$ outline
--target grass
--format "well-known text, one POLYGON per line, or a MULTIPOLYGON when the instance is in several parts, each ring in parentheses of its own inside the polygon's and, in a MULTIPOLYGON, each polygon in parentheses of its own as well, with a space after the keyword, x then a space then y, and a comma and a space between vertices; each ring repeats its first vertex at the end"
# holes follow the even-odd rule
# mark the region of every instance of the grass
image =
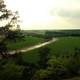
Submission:
POLYGON ((58 56, 62 54, 62 55, 66 54, 64 55, 69 54, 75 53, 74 52, 75 47, 76 48, 80 48, 80 37, 61 37, 63 38, 59 38, 59 40, 54 43, 48 45, 49 48, 51 49, 50 54, 53 55, 58 55, 58 56))
POLYGON ((18 40, 15 42, 13 42, 7 41, 7 46, 9 50, 13 50, 22 48, 31 46, 37 44, 42 43, 44 41, 43 38, 39 38, 30 36, 28 36, 23 39, 25 40, 18 40))
MULTIPOLYGON (((63 38, 59 38, 59 40, 54 43, 52 43, 48 45, 47 45, 50 49, 50 54, 49 52, 50 56, 58 55, 56 56, 63 55, 68 55, 69 53, 69 55, 74 53, 74 49, 76 48, 80 48, 80 37, 61 37, 63 38)), ((36 49, 28 52, 23 53, 23 57, 24 61, 31 62, 32 63, 36 63, 39 59, 39 55, 38 50, 40 49, 36 49)))

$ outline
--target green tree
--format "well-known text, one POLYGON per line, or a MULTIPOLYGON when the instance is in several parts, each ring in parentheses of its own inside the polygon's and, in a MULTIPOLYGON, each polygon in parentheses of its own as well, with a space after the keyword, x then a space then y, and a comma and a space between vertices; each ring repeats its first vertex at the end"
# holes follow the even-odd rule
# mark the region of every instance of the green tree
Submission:
POLYGON ((26 65, 25 67, 22 74, 22 80, 33 80, 33 77, 37 69, 35 64, 27 63, 27 67, 26 65))
POLYGON ((39 55, 40 59, 38 63, 40 68, 46 68, 47 66, 47 62, 49 58, 48 54, 49 54, 50 49, 48 47, 44 47, 40 49, 39 50, 39 55))
POLYGON ((5 55, 6 57, 7 50, 8 50, 6 46, 6 40, 12 40, 16 41, 16 39, 22 38, 22 37, 19 24, 19 19, 17 18, 19 18, 17 10, 16 12, 12 12, 12 11, 7 9, 5 3, 4 5, 4 1, 2 0, 0 0, 0 45, 1 43, 0 48, 0 55, 3 55, 1 56, 5 55))
POLYGON ((11 62, 7 62, 6 64, 2 66, 2 70, 0 70, 0 80, 22 80, 22 72, 24 68, 24 66, 21 66, 11 62))

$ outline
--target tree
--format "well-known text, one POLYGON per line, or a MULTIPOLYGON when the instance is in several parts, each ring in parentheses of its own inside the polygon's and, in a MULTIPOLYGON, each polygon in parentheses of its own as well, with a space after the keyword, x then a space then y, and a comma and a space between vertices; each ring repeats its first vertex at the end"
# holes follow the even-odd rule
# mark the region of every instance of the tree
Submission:
POLYGON ((27 63, 27 67, 26 65, 25 67, 22 74, 22 80, 33 80, 33 77, 37 69, 35 64, 31 63, 27 63))
POLYGON ((12 12, 12 11, 7 9, 5 3, 4 5, 4 1, 2 0, 0 0, 0 45, 1 43, 0 48, 0 53, 3 57, 3 52, 5 56, 5 52, 6 53, 8 49, 7 49, 5 41, 8 40, 12 40, 16 41, 16 39, 21 38, 22 38, 21 32, 19 27, 20 27, 18 23, 19 23, 19 19, 17 18, 19 18, 17 10, 16 12, 12 12))
POLYGON ((5 66, 1 68, 3 69, 1 70, 0 71, 0 80, 22 80, 22 74, 24 67, 25 66, 21 66, 12 62, 10 64, 9 60, 6 64, 0 66, 5 66))
POLYGON ((40 55, 39 53, 40 58, 39 63, 38 61, 39 67, 43 69, 47 67, 47 62, 49 58, 48 54, 50 50, 48 47, 44 47, 40 49, 39 50, 40 55))

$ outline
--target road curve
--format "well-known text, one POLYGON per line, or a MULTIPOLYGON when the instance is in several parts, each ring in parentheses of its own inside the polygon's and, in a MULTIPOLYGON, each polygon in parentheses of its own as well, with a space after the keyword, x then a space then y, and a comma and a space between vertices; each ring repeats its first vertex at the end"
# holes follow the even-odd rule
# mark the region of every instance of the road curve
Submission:
POLYGON ((57 38, 53 38, 52 40, 46 42, 36 45, 32 46, 28 48, 23 48, 19 50, 17 50, 9 51, 8 54, 13 54, 21 52, 26 52, 39 48, 49 44, 58 40, 57 38))

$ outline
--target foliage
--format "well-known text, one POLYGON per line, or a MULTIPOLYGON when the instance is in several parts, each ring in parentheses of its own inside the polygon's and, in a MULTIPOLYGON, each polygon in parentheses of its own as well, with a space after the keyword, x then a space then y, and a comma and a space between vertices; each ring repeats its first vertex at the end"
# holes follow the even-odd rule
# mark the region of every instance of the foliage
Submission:
MULTIPOLYGON (((48 52, 46 50, 44 50, 45 47, 39 49, 36 49, 36 50, 32 50, 33 51, 27 52, 27 56, 25 58, 27 58, 26 61, 28 61, 29 62, 30 59, 32 61, 32 63, 34 63, 37 64, 37 61, 41 61, 39 59, 40 56, 43 56, 45 53, 46 55, 44 57, 41 57, 41 59, 43 62, 41 64, 44 62, 44 64, 42 66, 44 66, 46 63, 49 64, 45 68, 42 68, 41 65, 40 66, 39 69, 37 69, 33 77, 34 80, 60 80, 60 79, 64 79, 64 78, 70 78, 77 75, 77 76, 80 75, 80 49, 79 48, 80 45, 79 45, 79 42, 80 42, 79 37, 77 37, 75 38, 75 37, 68 37, 68 38, 67 37, 58 39, 60 40, 54 43, 48 45, 49 48, 50 50, 48 54, 48 57, 49 59, 46 61, 45 62, 43 60, 45 60, 47 54, 46 53, 48 52), (28 56, 30 58, 29 60, 27 60, 28 59, 27 57, 28 56), (34 60, 35 58, 36 60, 34 60), (43 53, 41 54, 41 53, 43 53), (35 55, 35 54, 37 54, 35 55), (38 55, 40 55, 38 56, 38 55), (35 57, 33 58, 33 57, 35 57), (28 55, 29 55, 29 56, 28 55), (34 55, 34 56, 33 55, 34 55)), ((25 54, 26 55, 26 54, 25 54)))
POLYGON ((40 60, 38 61, 39 65, 39 67, 43 69, 47 67, 47 62, 49 58, 48 53, 49 55, 49 51, 50 51, 48 47, 42 47, 44 48, 40 48, 38 52, 39 52, 39 54, 40 60))
POLYGON ((1 63, 0 66, 0 80, 21 80, 22 70, 23 72, 24 67, 21 65, 15 64, 14 62, 10 61, 9 62, 6 58, 6 60, 2 59, 0 63, 1 63))
POLYGON ((72 30, 54 30, 48 31, 50 30, 45 31, 45 36, 48 37, 70 37, 68 36, 75 37, 73 36, 78 37, 80 36, 80 30, 76 29, 72 30))
POLYGON ((12 11, 7 9, 5 3, 4 5, 4 1, 2 0, 0 0, 0 45, 1 43, 0 47, 0 51, 2 56, 5 55, 6 57, 5 53, 6 54, 8 49, 7 48, 5 41, 8 39, 9 40, 14 40, 14 41, 19 38, 22 38, 23 37, 20 32, 20 28, 18 27, 20 27, 18 23, 19 23, 19 19, 17 18, 19 18, 17 10, 16 12, 12 12, 12 11))

